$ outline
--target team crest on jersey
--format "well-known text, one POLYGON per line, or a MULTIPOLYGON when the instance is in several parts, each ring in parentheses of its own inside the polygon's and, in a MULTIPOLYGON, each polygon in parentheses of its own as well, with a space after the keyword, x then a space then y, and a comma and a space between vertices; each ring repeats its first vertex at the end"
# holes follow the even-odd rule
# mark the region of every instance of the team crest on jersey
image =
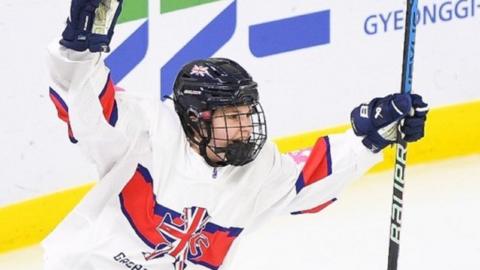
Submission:
POLYGON ((211 217, 205 208, 197 207, 185 207, 180 213, 161 204, 156 201, 156 195, 153 191, 153 180, 147 168, 139 164, 136 172, 120 193, 119 198, 122 211, 137 236, 151 249, 147 251, 140 250, 145 260, 151 261, 157 259, 173 257, 175 270, 181 270, 192 264, 201 265, 207 269, 214 270, 219 269, 231 246, 244 229, 237 227, 222 226, 213 222, 211 217))
POLYGON ((181 270, 185 269, 187 259, 193 259, 202 256, 203 250, 209 247, 209 241, 203 232, 204 229, 210 218, 206 209, 196 207, 184 208, 183 213, 180 218, 180 220, 174 220, 169 212, 167 213, 156 229, 158 233, 160 233, 166 241, 158 243, 154 250, 151 252, 142 252, 146 260, 151 260, 169 255, 175 258, 174 266, 176 270, 181 270))
POLYGON ((190 73, 192 75, 194 75, 204 77, 205 75, 209 75, 208 68, 203 66, 194 65, 190 73))

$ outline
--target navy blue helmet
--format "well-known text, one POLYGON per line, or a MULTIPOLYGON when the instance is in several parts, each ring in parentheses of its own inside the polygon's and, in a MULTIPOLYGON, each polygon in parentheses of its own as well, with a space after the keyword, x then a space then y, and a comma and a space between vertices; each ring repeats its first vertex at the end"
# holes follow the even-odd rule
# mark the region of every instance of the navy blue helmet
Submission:
POLYGON ((257 84, 243 67, 231 60, 223 58, 208 58, 210 59, 192 61, 183 67, 177 76, 174 85, 174 93, 173 98, 176 112, 179 116, 186 135, 190 142, 197 146, 202 157, 212 166, 223 166, 228 165, 241 166, 253 161, 259 153, 267 138, 266 124, 264 112, 259 102, 257 84), (241 117, 246 120, 237 126, 232 127, 227 124, 227 118, 231 119, 233 117, 241 117), (228 129, 240 129, 241 134, 248 134, 241 138, 228 138, 228 129), (213 125, 214 121, 213 117, 220 117, 224 119, 224 124, 217 126, 213 125), (216 129, 222 129, 227 136, 226 138, 215 137, 216 129), (225 108, 228 108, 228 114, 225 114, 225 108), (209 148, 211 155, 206 154, 209 148))

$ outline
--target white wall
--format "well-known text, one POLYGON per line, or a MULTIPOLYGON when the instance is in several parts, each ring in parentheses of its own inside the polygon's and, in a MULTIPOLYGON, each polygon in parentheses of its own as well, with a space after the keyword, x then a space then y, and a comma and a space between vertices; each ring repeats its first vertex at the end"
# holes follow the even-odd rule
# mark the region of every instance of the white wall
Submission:
MULTIPOLYGON (((259 83, 262 102, 266 110, 271 137, 296 133, 347 122, 349 111, 357 104, 378 95, 399 91, 403 40, 403 30, 393 30, 399 27, 404 1, 361 1, 275 0, 249 1, 243 0, 237 3, 236 26, 232 37, 215 55, 233 58, 245 66, 259 83), (331 43, 261 58, 254 56, 249 48, 248 26, 330 9, 331 43), (376 23, 378 29, 376 34, 366 34, 374 32, 376 23)), ((55 118, 56 113, 48 98, 48 80, 45 65, 45 48, 50 40, 59 35, 68 9, 68 1, 1 0, 0 5, 0 30, 1 36, 0 65, 3 96, 0 100, 0 140, 1 144, 0 159, 0 206, 5 204, 95 180, 95 170, 67 140, 65 125, 55 118)), ((478 69, 480 71, 480 0, 429 0, 420 2, 421 15, 418 29, 414 78, 414 88, 425 96, 433 107, 480 98, 478 69), (424 4, 431 13, 435 9, 435 24, 428 20, 424 23, 424 4)), ((234 1, 223 0, 216 2, 166 14, 158 14, 159 1, 149 1, 149 41, 147 54, 143 61, 118 84, 123 88, 158 98, 160 86, 160 68, 197 33, 234 1)), ((113 45, 121 44, 144 20, 119 24, 113 45)))

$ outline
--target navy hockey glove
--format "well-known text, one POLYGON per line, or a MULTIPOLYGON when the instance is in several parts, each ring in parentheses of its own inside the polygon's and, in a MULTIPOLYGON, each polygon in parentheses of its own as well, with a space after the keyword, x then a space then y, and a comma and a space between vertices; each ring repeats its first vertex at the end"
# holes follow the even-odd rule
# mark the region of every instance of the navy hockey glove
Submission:
POLYGON ((60 42, 63 46, 78 51, 84 51, 88 49, 92 52, 110 52, 109 45, 112 37, 115 24, 120 13, 123 0, 72 0, 70 10, 70 15, 67 20, 67 24, 62 34, 62 38, 60 42))
POLYGON ((411 94, 412 104, 413 109, 410 112, 401 122, 401 126, 400 129, 402 133, 403 139, 408 142, 413 142, 418 140, 424 137, 424 130, 426 119, 429 109, 428 104, 424 102, 421 96, 416 94, 411 94))
POLYGON ((397 141, 397 129, 399 129, 403 138, 409 142, 419 140, 424 134, 424 126, 428 109, 427 105, 419 95, 401 94, 395 94, 380 98, 375 98, 367 104, 362 104, 354 109, 351 113, 351 121, 353 129, 356 135, 363 137, 362 143, 373 152, 376 153, 380 151, 385 147, 397 141), (397 124, 401 121, 401 125, 397 124))

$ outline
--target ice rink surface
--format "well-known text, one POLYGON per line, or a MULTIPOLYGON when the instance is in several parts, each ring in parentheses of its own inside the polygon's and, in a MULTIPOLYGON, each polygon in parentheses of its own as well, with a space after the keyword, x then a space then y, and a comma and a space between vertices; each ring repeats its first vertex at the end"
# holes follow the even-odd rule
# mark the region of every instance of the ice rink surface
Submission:
MULTIPOLYGON (((256 231, 245 236, 234 260, 232 270, 280 270, 286 269, 353 270, 358 269, 367 270, 386 269, 390 209, 393 177, 391 172, 384 172, 365 176, 349 187, 338 201, 319 214, 276 218, 256 231)), ((445 270, 458 269, 467 270, 480 268, 480 155, 476 155, 427 164, 407 167, 402 233, 400 250, 399 269, 426 269, 445 270)), ((0 269, 10 269, 35 270, 42 269, 42 249, 38 246, 0 255, 0 269)))

